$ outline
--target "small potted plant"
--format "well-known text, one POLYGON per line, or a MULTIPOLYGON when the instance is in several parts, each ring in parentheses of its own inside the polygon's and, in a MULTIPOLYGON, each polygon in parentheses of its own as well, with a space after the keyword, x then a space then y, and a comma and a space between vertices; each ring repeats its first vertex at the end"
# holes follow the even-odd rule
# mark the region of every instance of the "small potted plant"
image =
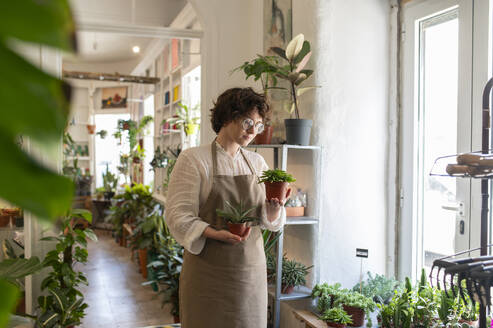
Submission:
POLYGON ((284 255, 282 263, 282 276, 281 283, 282 287, 281 291, 285 294, 291 294, 295 286, 301 286, 306 284, 306 276, 309 272, 309 271, 313 266, 308 267, 301 263, 294 260, 289 260, 284 255))
POLYGON ((246 209, 241 201, 238 205, 233 205, 226 200, 226 207, 228 208, 227 212, 226 210, 216 209, 217 215, 224 218, 227 222, 229 230, 232 233, 239 236, 243 236, 247 228, 246 223, 259 220, 257 219, 259 218, 250 216, 248 215, 258 207, 253 207, 246 209))
POLYGON ((199 105, 198 104, 192 108, 190 108, 186 105, 185 105, 180 102, 178 104, 179 107, 176 111, 176 117, 172 117, 164 121, 170 124, 176 125, 176 127, 182 128, 183 126, 184 131, 187 136, 194 135, 199 128, 200 124, 200 117, 195 115, 194 113, 197 109, 199 105))
POLYGON ((272 139, 273 129, 271 122, 267 121, 265 124, 265 126, 263 132, 257 135, 254 140, 254 143, 258 145, 265 144, 270 144, 272 139))
POLYGON ((291 190, 288 184, 297 180, 290 174, 282 170, 278 169, 268 170, 264 171, 262 175, 259 179, 258 183, 264 183, 266 190, 266 196, 268 200, 276 198, 282 202, 290 196, 291 190))
POLYGON ((105 130, 101 130, 96 133, 96 134, 100 136, 101 139, 105 139, 105 136, 106 138, 108 132, 105 130))
POLYGON ((345 325, 352 324, 352 319, 350 315, 343 309, 340 307, 333 307, 324 312, 320 317, 320 319, 325 321, 329 327, 332 327, 343 328, 347 326, 345 325))
MULTIPOLYGON (((103 173, 103 193, 105 200, 109 200, 115 195, 115 191, 118 183, 118 179, 117 175, 112 173, 109 169, 108 164, 106 167, 106 172, 103 173)), ((98 188, 100 192, 102 190, 98 188)))
POLYGON ((95 133, 96 127, 96 125, 92 124, 87 124, 86 126, 89 134, 91 134, 91 135, 95 133))
POLYGON ((351 315, 353 322, 350 326, 353 327, 359 327, 363 325, 365 321, 365 313, 370 321, 370 312, 375 310, 376 305, 371 298, 366 297, 358 292, 348 291, 347 293, 343 293, 338 299, 334 301, 334 306, 341 305, 346 312, 351 315))

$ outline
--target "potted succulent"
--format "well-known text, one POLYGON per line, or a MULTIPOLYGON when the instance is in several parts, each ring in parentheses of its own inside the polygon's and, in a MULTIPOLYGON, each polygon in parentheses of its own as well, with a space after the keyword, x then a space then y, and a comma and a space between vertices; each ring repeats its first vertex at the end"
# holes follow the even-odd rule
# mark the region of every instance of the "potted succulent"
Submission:
POLYGON ((363 325, 365 320, 365 313, 370 321, 370 312, 375 310, 376 304, 369 298, 363 295, 358 292, 349 291, 340 295, 334 302, 333 306, 341 305, 346 312, 352 316, 353 323, 348 326, 355 327, 359 327, 363 325))
POLYGON ((193 135, 198 131, 200 124, 200 117, 195 115, 194 113, 197 109, 199 105, 198 104, 192 108, 190 108, 186 105, 185 105, 180 102, 177 102, 179 107, 176 111, 176 117, 166 119, 163 123, 167 123, 175 125, 179 128, 183 128, 186 135, 188 136, 193 135))
MULTIPOLYGON (((118 177, 109 170, 108 163, 106 167, 106 172, 103 173, 103 187, 102 187, 104 191, 103 193, 105 200, 109 200, 115 195, 115 191, 118 183, 118 177)), ((102 190, 98 188, 100 192, 102 190)))
POLYGON ((268 170, 264 171, 261 177, 259 178, 258 183, 264 183, 266 190, 266 196, 268 200, 275 198, 282 202, 290 196, 291 190, 288 184, 297 180, 290 174, 282 170, 278 169, 268 170))
POLYGON ((350 315, 343 309, 340 307, 333 307, 324 312, 320 317, 320 319, 326 321, 327 325, 330 327, 344 328, 347 324, 352 324, 352 319, 350 315))
POLYGON ((313 299, 317 299, 317 308, 319 313, 323 313, 332 306, 332 303, 343 293, 347 292, 347 290, 341 288, 341 283, 335 283, 334 285, 330 285, 326 282, 324 283, 315 285, 312 291, 311 296, 313 299))
POLYGON ((257 208, 256 206, 247 209, 241 201, 239 204, 233 205, 227 201, 225 203, 229 211, 218 209, 216 209, 216 213, 219 217, 223 217, 227 222, 228 227, 230 232, 234 234, 239 236, 243 236, 247 228, 246 223, 259 220, 257 219, 259 218, 250 216, 249 215, 253 210, 257 208))
POLYGON ((295 286, 301 286, 306 284, 306 276, 309 272, 309 271, 313 266, 308 267, 301 263, 294 260, 290 260, 283 256, 282 267, 282 276, 281 283, 282 287, 281 289, 282 293, 287 294, 291 294, 295 286))

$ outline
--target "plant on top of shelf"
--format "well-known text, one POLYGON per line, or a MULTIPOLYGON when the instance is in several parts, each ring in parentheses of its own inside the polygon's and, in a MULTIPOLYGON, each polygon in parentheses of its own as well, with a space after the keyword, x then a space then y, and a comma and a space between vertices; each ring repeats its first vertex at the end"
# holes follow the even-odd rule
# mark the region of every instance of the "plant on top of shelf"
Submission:
POLYGON ((186 105, 180 102, 177 102, 179 107, 176 111, 176 116, 178 117, 173 117, 163 120, 163 124, 165 122, 172 124, 176 124, 179 128, 183 128, 185 133, 187 136, 195 134, 199 128, 200 124, 200 116, 196 116, 195 113, 199 106, 198 104, 192 108, 190 108, 186 105))
POLYGON ((256 217, 250 216, 249 215, 252 211, 258 207, 254 206, 246 209, 242 201, 234 205, 227 201, 225 201, 226 208, 224 210, 216 209, 216 214, 220 217, 224 218, 227 222, 228 227, 231 233, 235 234, 239 236, 243 236, 247 228, 246 225, 247 222, 251 222, 260 220, 256 217))
POLYGON ((263 171, 262 175, 258 178, 258 183, 264 183, 266 190, 266 195, 267 199, 271 199, 276 198, 283 203, 289 196, 291 192, 291 189, 288 184, 297 180, 290 174, 280 169, 274 169, 270 170, 263 171))
POLYGON ((326 321, 327 325, 330 327, 336 327, 340 328, 344 327, 349 324, 352 324, 352 319, 350 315, 341 307, 334 307, 325 311, 319 318, 324 321, 326 321))
POLYGON ((302 286, 306 284, 306 277, 313 266, 308 267, 301 263, 294 260, 290 260, 285 256, 283 256, 282 265, 282 275, 281 279, 282 289, 282 293, 288 294, 291 293, 296 286, 302 286))

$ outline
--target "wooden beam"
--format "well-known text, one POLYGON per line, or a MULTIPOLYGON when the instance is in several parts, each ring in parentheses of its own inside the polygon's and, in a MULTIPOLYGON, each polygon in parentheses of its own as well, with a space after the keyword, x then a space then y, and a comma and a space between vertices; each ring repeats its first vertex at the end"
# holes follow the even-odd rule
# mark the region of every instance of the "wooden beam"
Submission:
POLYGON ((164 27, 154 26, 130 25, 112 24, 111 25, 102 23, 92 22, 80 22, 77 26, 77 31, 98 32, 121 34, 131 36, 153 38, 172 39, 170 38, 193 39, 199 39, 203 37, 203 32, 199 30, 184 29, 164 27))
POLYGON ((151 77, 147 77, 128 75, 124 75, 117 73, 113 74, 105 73, 79 72, 75 71, 69 71, 63 70, 63 78, 70 78, 88 80, 108 81, 123 82, 135 83, 146 84, 155 84, 161 81, 159 78, 151 77))

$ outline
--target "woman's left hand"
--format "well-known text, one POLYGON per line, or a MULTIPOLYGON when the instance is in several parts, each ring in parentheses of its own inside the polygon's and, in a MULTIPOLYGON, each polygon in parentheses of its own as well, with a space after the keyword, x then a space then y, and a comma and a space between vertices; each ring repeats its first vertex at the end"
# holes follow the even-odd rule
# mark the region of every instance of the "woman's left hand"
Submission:
POLYGON ((279 217, 282 205, 284 204, 277 199, 278 198, 274 198, 270 200, 266 200, 266 211, 267 219, 271 222, 275 220, 279 217))

